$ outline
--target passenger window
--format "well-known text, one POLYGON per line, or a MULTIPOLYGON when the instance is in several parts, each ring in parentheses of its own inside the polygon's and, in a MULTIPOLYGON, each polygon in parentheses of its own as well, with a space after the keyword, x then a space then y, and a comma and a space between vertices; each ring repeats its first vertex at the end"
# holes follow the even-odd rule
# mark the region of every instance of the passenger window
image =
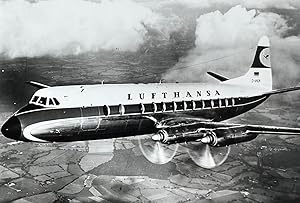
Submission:
POLYGON ((46 105, 47 101, 47 98, 45 97, 41 97, 38 103, 44 105, 46 105))
POLYGON ((38 96, 34 96, 32 100, 33 103, 34 101, 34 103, 38 101, 39 97, 38 96))
POLYGON ((193 108, 193 103, 195 102, 191 101, 187 101, 185 102, 186 104, 186 109, 188 110, 192 110, 193 108))
POLYGON ((59 105, 60 104, 58 100, 55 98, 53 98, 53 100, 55 103, 55 105, 59 105))
POLYGON ((213 107, 219 107, 219 99, 215 99, 217 100, 213 100, 213 107))
POLYGON ((225 99, 221 99, 221 106, 226 106, 226 104, 225 99))
POLYGON ((232 106, 233 105, 232 98, 228 98, 230 99, 227 99, 228 103, 228 106, 232 106))
POLYGON ((155 111, 154 108, 154 104, 145 104, 143 105, 144 107, 144 112, 154 112, 155 111))
POLYGON ((174 110, 174 106, 173 102, 167 102, 169 103, 165 103, 165 111, 173 111, 174 110))
POLYGON ((211 101, 209 100, 204 100, 204 108, 208 108, 211 107, 211 101))
POLYGON ((176 102, 176 110, 184 110, 184 102, 176 102))
POLYGON ((196 109, 201 109, 203 105, 202 106, 202 101, 195 101, 195 105, 196 109))
POLYGON ((156 111, 159 112, 166 110, 162 108, 164 107, 162 106, 166 106, 162 104, 164 103, 156 103, 156 111))

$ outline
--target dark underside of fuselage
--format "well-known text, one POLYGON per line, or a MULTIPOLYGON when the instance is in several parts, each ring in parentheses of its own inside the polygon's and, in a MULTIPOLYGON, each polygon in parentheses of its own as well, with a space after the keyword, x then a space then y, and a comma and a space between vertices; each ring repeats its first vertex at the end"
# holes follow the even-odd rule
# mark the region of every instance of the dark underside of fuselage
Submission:
POLYGON ((158 131, 155 121, 149 117, 155 118, 159 122, 172 118, 181 118, 193 118, 202 119, 206 121, 222 121, 241 114, 255 107, 267 99, 267 96, 258 96, 240 100, 240 104, 236 101, 232 106, 203 108, 178 111, 167 111, 143 113, 139 112, 131 112, 128 114, 115 114, 105 115, 104 107, 65 108, 55 109, 40 108, 32 106, 27 106, 18 112, 11 118, 16 117, 19 123, 22 133, 16 132, 15 135, 12 131, 8 137, 18 140, 27 141, 38 141, 31 138, 37 138, 44 141, 55 142, 77 141, 88 140, 102 139, 122 137, 154 133, 158 131), (31 107, 33 110, 28 111, 31 107))

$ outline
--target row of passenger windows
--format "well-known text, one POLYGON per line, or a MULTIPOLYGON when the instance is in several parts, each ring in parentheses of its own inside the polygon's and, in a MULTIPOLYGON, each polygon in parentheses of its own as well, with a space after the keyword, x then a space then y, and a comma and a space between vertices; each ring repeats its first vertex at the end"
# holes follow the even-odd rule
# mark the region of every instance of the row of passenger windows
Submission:
POLYGON ((128 114, 143 113, 167 112, 177 111, 192 110, 206 109, 217 108, 228 107, 236 105, 244 104, 247 102, 255 101, 255 98, 250 99, 248 98, 231 98, 227 99, 222 99, 206 100, 192 101, 170 102, 143 104, 121 105, 115 106, 109 106, 105 105, 100 113, 106 115, 128 114))
POLYGON ((31 103, 33 103, 39 105, 39 104, 46 105, 51 105, 49 106, 54 105, 52 106, 57 105, 59 105, 60 104, 58 100, 56 98, 52 98, 44 97, 34 96, 31 101, 31 103))

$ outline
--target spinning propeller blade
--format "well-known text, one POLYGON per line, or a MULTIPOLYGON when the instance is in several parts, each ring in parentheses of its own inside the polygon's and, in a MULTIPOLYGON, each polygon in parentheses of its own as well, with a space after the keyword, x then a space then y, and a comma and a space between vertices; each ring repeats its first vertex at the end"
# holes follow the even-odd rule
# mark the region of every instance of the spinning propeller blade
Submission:
POLYGON ((178 148, 178 144, 174 144, 168 145, 169 144, 164 144, 160 141, 157 140, 155 135, 151 136, 148 136, 144 138, 140 138, 138 141, 139 145, 139 147, 145 158, 149 161, 156 164, 163 164, 167 163, 172 160, 176 153, 178 148))
POLYGON ((187 144, 188 153, 190 157, 198 166, 209 169, 216 167, 224 163, 226 160, 230 152, 231 147, 230 146, 222 147, 214 147, 210 145, 207 143, 208 141, 206 137, 203 137, 200 142, 196 142, 190 143, 187 144))

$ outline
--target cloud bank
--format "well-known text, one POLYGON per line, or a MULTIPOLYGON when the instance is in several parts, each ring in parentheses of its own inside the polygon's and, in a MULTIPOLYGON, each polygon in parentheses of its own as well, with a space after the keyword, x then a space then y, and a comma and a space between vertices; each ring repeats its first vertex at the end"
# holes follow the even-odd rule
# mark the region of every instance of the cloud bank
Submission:
POLYGON ((147 31, 142 24, 143 23, 152 27, 160 23, 161 17, 150 9, 130 0, 103 0, 100 2, 96 2, 81 0, 62 0, 40 1, 33 3, 23 0, 12 0, 8 1, 0 1, 0 54, 11 57, 28 56, 57 55, 76 54, 89 51, 96 51, 100 49, 110 50, 117 48, 124 51, 134 51, 143 43, 145 35, 147 31))
POLYGON ((221 6, 232 6, 241 5, 247 8, 257 8, 259 9, 272 8, 293 9, 300 8, 300 2, 296 0, 226 0, 228 1, 222 0, 172 0, 167 2, 168 3, 174 4, 174 3, 183 5, 192 8, 207 8, 221 6))
POLYGON ((282 37, 290 28, 285 19, 278 14, 266 12, 257 12, 255 9, 249 10, 241 6, 235 6, 223 14, 219 11, 203 14, 197 19, 195 48, 189 52, 188 56, 180 59, 179 63, 164 75, 164 79, 168 81, 191 82, 201 82, 212 81, 214 80, 205 74, 209 70, 213 70, 232 78, 244 74, 248 69, 252 61, 258 39, 263 35, 268 35, 271 40, 271 51, 273 72, 275 87, 293 85, 296 83, 300 74, 296 59, 300 61, 300 54, 299 50, 300 44, 300 39, 297 35, 286 38, 282 37))

